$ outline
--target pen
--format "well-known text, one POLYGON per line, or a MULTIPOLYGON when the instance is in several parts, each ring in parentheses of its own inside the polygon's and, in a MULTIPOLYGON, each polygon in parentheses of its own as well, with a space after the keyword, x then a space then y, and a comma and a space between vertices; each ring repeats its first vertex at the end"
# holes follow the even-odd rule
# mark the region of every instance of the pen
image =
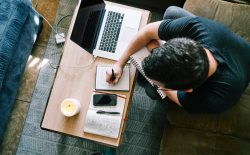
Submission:
POLYGON ((115 112, 111 111, 113 112, 109 111, 98 110, 97 112, 96 110, 96 113, 101 114, 120 114, 120 112, 115 112))
MULTIPOLYGON (((111 92, 97 90, 93 89, 93 93, 94 92, 102 94, 115 94, 113 93, 109 93, 111 92)), ((116 93, 117 97, 119 97, 125 99, 126 99, 126 96, 125 95, 117 94, 116 93)))
POLYGON ((115 76, 113 68, 112 69, 112 74, 111 81, 114 81, 116 77, 115 76))

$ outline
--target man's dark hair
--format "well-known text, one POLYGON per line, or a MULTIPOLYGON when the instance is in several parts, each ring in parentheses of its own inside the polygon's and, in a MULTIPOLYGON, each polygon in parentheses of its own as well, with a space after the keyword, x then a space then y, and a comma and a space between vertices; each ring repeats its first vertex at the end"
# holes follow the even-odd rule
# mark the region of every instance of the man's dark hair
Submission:
POLYGON ((145 58, 142 63, 142 66, 145 73, 149 78, 160 82, 164 84, 166 88, 178 90, 183 90, 197 87, 201 85, 207 78, 208 74, 209 66, 208 58, 204 48, 197 42, 188 38, 177 38, 166 41, 167 42, 159 47, 154 49, 152 54, 145 58))

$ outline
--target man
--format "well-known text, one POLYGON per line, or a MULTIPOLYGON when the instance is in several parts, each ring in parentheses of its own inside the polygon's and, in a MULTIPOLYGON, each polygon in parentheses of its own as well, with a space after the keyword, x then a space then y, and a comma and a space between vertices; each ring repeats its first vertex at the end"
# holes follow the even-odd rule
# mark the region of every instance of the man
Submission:
POLYGON ((183 9, 175 7, 171 7, 166 10, 163 21, 151 23, 146 26, 136 35, 119 60, 115 64, 113 68, 116 76, 115 80, 111 81, 111 71, 107 71, 107 77, 106 81, 113 84, 117 83, 122 74, 123 68, 131 55, 146 45, 148 49, 153 53, 142 61, 142 65, 146 75, 153 81, 156 88, 164 90, 168 98, 175 102, 189 112, 196 113, 217 113, 222 112, 233 106, 239 99, 241 95, 248 85, 250 78, 250 45, 243 39, 232 32, 227 28, 220 24, 202 17, 197 17, 183 9), (158 42, 161 40, 167 41, 162 45, 158 42))

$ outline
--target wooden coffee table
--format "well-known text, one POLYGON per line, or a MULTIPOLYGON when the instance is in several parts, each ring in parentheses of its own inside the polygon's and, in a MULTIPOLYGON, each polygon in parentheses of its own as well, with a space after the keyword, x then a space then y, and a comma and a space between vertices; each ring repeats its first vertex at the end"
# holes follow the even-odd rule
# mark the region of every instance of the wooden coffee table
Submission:
MULTIPOLYGON (((125 128, 125 124, 127 117, 132 98, 135 81, 136 71, 135 67, 131 65, 130 72, 130 92, 112 91, 115 93, 123 94, 127 97, 124 109, 123 117, 118 138, 116 139, 101 136, 82 132, 83 131, 86 114, 89 106, 92 92, 95 86, 95 77, 96 65, 110 65, 115 63, 115 61, 110 60, 102 58, 97 58, 93 63, 93 56, 86 51, 70 40, 70 37, 79 7, 79 4, 75 10, 65 43, 62 57, 51 92, 47 104, 41 124, 41 128, 47 130, 87 139, 102 143, 111 146, 116 147, 120 145, 122 140, 125 128), (80 113, 75 116, 71 117, 66 117, 61 113, 60 108, 60 103, 66 98, 76 98, 81 102, 81 106, 80 113)), ((142 12, 142 16, 140 26, 140 28, 147 24, 149 20, 151 15, 149 11, 109 2, 105 2, 110 4, 134 9, 142 12)))

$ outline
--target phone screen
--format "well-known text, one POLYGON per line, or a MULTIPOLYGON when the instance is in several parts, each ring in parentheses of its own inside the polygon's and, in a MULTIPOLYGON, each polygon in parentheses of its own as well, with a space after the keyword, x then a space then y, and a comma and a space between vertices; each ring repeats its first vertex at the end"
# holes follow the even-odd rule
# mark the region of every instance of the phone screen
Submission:
POLYGON ((117 103, 117 95, 115 94, 94 94, 93 97, 93 105, 96 106, 115 106, 117 103))

